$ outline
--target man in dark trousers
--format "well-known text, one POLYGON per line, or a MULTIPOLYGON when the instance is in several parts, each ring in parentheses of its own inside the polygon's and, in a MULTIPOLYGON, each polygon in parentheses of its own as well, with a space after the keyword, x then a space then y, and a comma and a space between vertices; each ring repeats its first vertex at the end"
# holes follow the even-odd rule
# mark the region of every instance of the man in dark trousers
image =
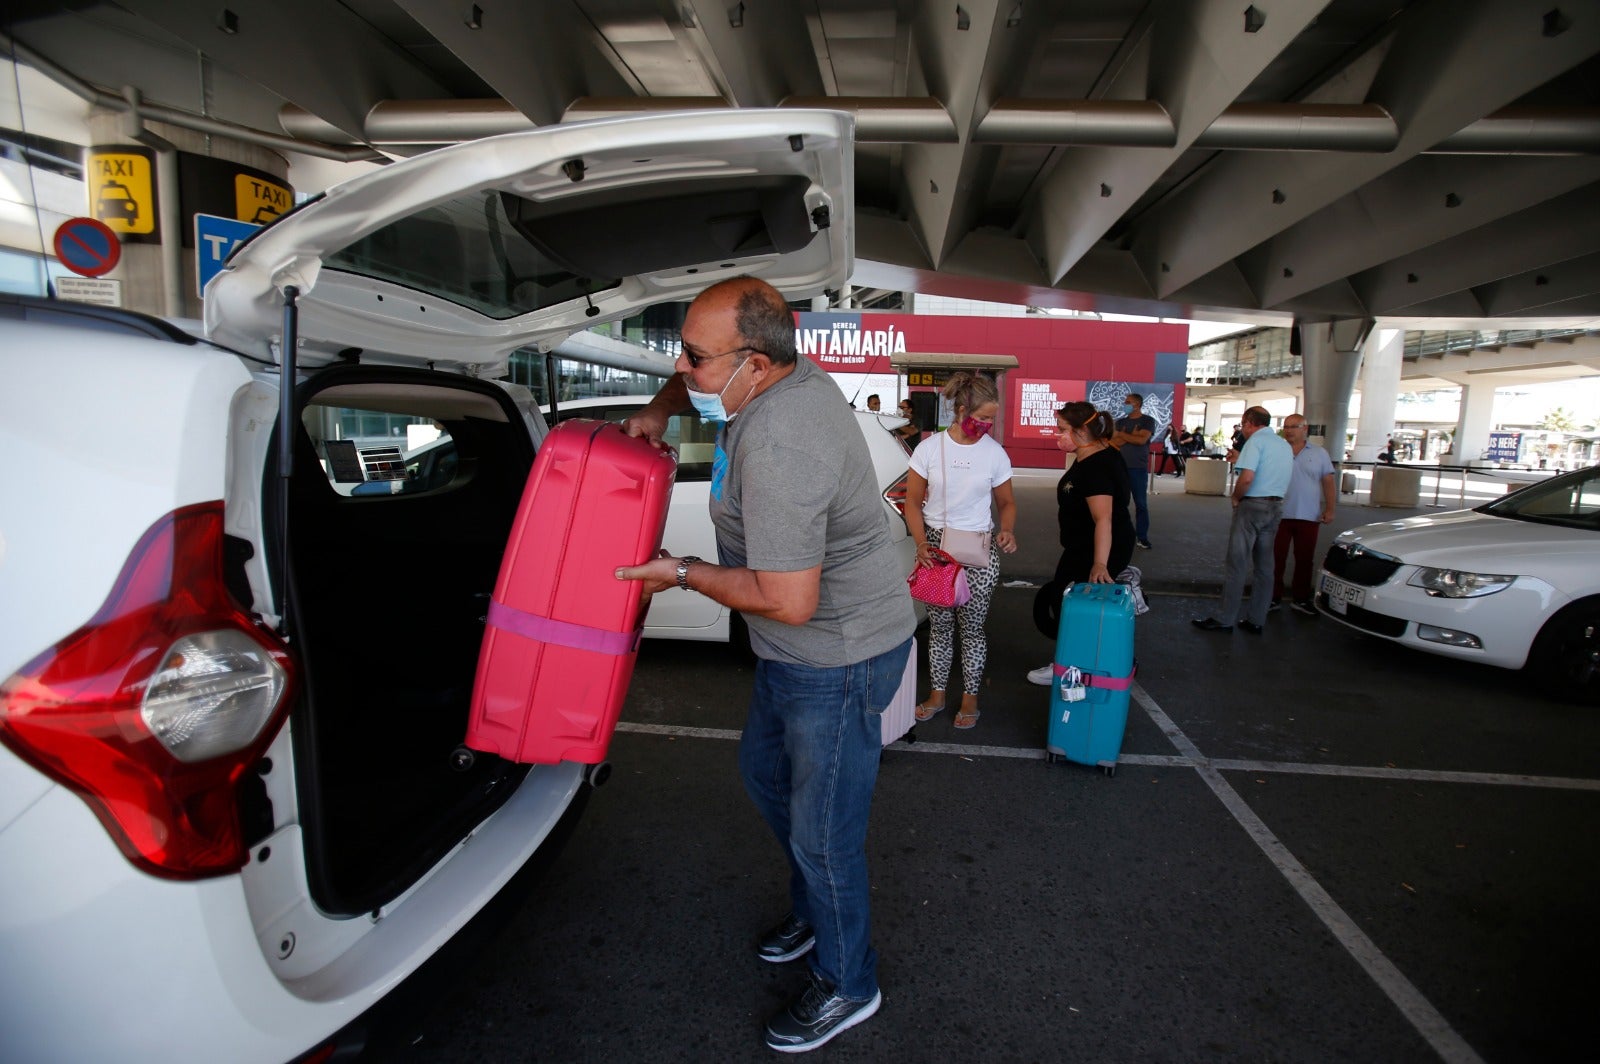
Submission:
POLYGON ((1294 577, 1290 586, 1293 610, 1316 618, 1317 613, 1313 600, 1316 545, 1321 526, 1334 520, 1337 495, 1334 467, 1324 448, 1308 442, 1308 423, 1303 414, 1295 413, 1285 419, 1281 433, 1290 446, 1294 461, 1290 482, 1284 494, 1282 516, 1275 536, 1272 609, 1278 608, 1286 587, 1284 578, 1291 548, 1294 556, 1294 577))
POLYGON ((1127 467, 1135 515, 1135 542, 1138 547, 1150 550, 1147 495, 1149 460, 1149 443, 1157 428, 1155 420, 1142 412, 1142 394, 1128 393, 1122 410, 1123 416, 1115 422, 1115 431, 1110 443, 1119 449, 1127 467))
POLYGON ((869 887, 865 843, 881 748, 881 715, 900 684, 917 622, 864 436, 831 378, 795 351, 793 314, 780 293, 758 278, 740 277, 714 284, 693 301, 683 322, 677 370, 647 406, 623 424, 627 432, 659 443, 669 417, 692 406, 702 418, 720 424, 709 503, 720 563, 667 556, 615 571, 618 579, 642 581, 646 594, 676 587, 706 596, 744 615, 757 659, 754 687, 738 752, 746 791, 776 836, 790 865, 790 913, 757 941, 757 956, 775 964, 808 955, 808 986, 766 1024, 766 1045, 783 1053, 811 1050, 874 1014, 882 1000, 869 928, 869 887))

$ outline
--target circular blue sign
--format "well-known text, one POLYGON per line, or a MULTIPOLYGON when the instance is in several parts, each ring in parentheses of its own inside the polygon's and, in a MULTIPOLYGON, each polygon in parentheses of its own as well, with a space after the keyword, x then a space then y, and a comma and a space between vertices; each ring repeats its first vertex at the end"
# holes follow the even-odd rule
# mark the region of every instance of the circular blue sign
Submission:
POLYGON ((73 272, 86 277, 98 277, 114 269, 120 260, 121 244, 115 233, 104 223, 91 218, 75 218, 62 223, 55 232, 54 247, 58 259, 73 272))

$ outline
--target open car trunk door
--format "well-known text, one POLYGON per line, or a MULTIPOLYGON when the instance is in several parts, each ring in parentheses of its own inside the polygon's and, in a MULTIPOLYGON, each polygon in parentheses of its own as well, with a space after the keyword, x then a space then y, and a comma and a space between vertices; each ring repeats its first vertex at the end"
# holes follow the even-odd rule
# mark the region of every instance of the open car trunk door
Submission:
POLYGON ((499 377, 518 348, 548 350, 569 334, 663 302, 688 300, 713 281, 742 274, 761 276, 793 299, 814 295, 847 281, 853 256, 853 119, 842 112, 774 109, 682 113, 608 119, 545 128, 446 147, 390 165, 333 188, 243 242, 205 291, 204 323, 210 338, 233 349, 281 362, 284 291, 294 287, 298 304, 297 363, 307 369, 339 360, 451 370, 481 377, 499 377))

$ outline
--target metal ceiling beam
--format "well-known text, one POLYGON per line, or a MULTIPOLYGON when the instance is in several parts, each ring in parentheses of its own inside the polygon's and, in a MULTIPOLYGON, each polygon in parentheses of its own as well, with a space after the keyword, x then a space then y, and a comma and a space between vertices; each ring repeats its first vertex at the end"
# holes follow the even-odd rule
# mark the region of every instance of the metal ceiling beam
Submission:
MULTIPOLYGON (((350 146, 323 143, 264 132, 139 99, 137 106, 137 116, 193 131, 223 137, 283 152, 290 152, 342 162, 381 161, 387 157, 362 145, 350 146)), ((0 48, 92 105, 120 112, 135 111, 135 105, 124 95, 80 79, 19 42, 0 33, 0 48)))
MULTIPOLYGON (((1159 0, 1152 7, 1148 30, 1136 50, 1145 50, 1148 65, 1132 63, 1110 81, 1102 95, 1108 98, 1156 99, 1174 118, 1177 132, 1173 148, 1134 152, 1104 147, 1077 147, 1061 152, 1051 172, 1040 185, 1027 226, 1027 239, 1053 278, 1061 278, 1093 247, 1197 139, 1304 30, 1324 6, 1321 0, 1286 0, 1272 5, 1264 22, 1251 31, 1234 0, 1159 0), (1138 72, 1149 70, 1148 81, 1138 72)), ((1186 284, 1209 269, 1184 278, 1186 284)))
MULTIPOLYGON (((1477 296, 1488 312, 1497 315, 1530 315, 1544 312, 1550 307, 1572 300, 1600 294, 1600 251, 1560 262, 1553 262, 1542 267, 1492 282, 1477 289, 1477 296)), ((1590 247, 1600 246, 1591 236, 1590 247)))
POLYGON ((920 76, 922 82, 912 88, 939 101, 950 111, 959 140, 954 144, 909 144, 901 151, 901 209, 937 269, 967 230, 977 189, 966 179, 973 163, 965 143, 980 111, 978 104, 984 79, 996 52, 1013 47, 995 0, 979 0, 962 5, 916 4, 910 21, 913 76, 920 76))
MULTIPOLYGON (((464 4, 448 0, 393 0, 409 16, 508 102, 510 108, 539 126, 557 123, 567 101, 586 95, 628 95, 648 91, 574 3, 518 4, 464 4)), ((474 121, 487 121, 484 108, 475 108, 474 121)), ((417 143, 444 143, 433 137, 417 143)))
POLYGON ((435 98, 448 95, 444 86, 417 61, 342 4, 329 4, 319 0, 228 0, 225 6, 206 0, 119 0, 119 5, 171 33, 216 62, 317 115, 348 137, 360 139, 366 114, 377 101, 390 98, 435 98))
MULTIPOLYGON (((1136 148, 1172 148, 1177 128, 1157 101, 1036 101, 1009 99, 998 102, 978 123, 971 145, 1122 146, 1136 148)), ((1391 152, 1399 143, 1399 131, 1392 117, 1379 105, 1236 104, 1224 110, 1192 146, 1215 150, 1263 150, 1343 152, 1391 152)), ((537 123, 503 98, 379 101, 368 113, 361 138, 344 136, 337 128, 294 104, 284 106, 279 119, 287 133, 328 142, 384 144, 445 144, 533 128, 537 123)), ((1532 155, 1600 154, 1600 107, 1549 107, 1507 107, 1473 123, 1420 154, 1509 154, 1532 155)), ((951 114, 935 98, 788 96, 778 106, 843 110, 856 115, 858 143, 955 143, 960 140, 951 114)), ((732 104, 720 96, 673 97, 581 97, 565 109, 560 122, 665 111, 732 108, 732 104)))
POLYGON ((1429 0, 1410 9, 1411 18, 1390 43, 1369 98, 1394 115, 1402 135, 1394 151, 1381 154, 1227 154, 1216 157, 1195 178, 1133 223, 1133 247, 1142 267, 1165 296, 1254 248, 1256 263, 1245 270, 1263 305, 1280 305, 1328 280, 1322 271, 1306 277, 1276 248, 1276 235, 1348 196, 1352 197, 1350 217, 1360 216, 1363 186, 1514 101, 1600 50, 1600 5, 1573 9, 1570 25, 1558 35, 1545 36, 1542 12, 1521 0, 1429 0))
MULTIPOLYGON (((1571 278, 1567 264, 1600 248, 1600 184, 1589 184, 1423 248, 1377 264, 1353 275, 1349 280, 1365 304, 1378 314, 1463 289, 1475 289, 1481 301, 1493 298, 1491 287, 1504 279, 1524 275, 1543 275, 1544 283, 1533 287, 1551 288, 1551 282, 1571 278)), ((1552 300, 1552 291, 1528 294, 1552 300)), ((1498 312, 1486 305, 1488 313, 1498 312)))
POLYGON ((1242 271, 1264 305, 1275 306, 1311 290, 1450 239, 1600 180, 1600 156, 1542 159, 1513 156, 1486 157, 1434 156, 1414 159, 1365 183, 1358 194, 1344 197, 1280 231, 1267 242, 1237 257, 1242 271))

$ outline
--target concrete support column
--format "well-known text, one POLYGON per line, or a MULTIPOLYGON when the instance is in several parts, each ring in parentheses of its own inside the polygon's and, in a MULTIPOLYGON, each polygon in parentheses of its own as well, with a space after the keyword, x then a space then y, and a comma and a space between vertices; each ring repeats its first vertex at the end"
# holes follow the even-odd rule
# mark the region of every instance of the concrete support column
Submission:
POLYGON ((1204 405, 1205 409, 1203 433, 1208 438, 1213 433, 1223 428, 1223 414, 1224 400, 1220 398, 1207 398, 1204 405))
POLYGON ((1372 462, 1384 450, 1395 429, 1394 417, 1399 386, 1405 335, 1403 330, 1374 330, 1364 345, 1360 374, 1361 406, 1352 459, 1361 462, 1372 462))
POLYGON ((1336 463, 1343 461, 1350 399, 1360 362, 1361 348, 1373 324, 1371 319, 1345 319, 1329 323, 1297 324, 1301 346, 1306 418, 1308 423, 1310 441, 1322 445, 1336 463))
POLYGON ((1453 438, 1451 455, 1442 460, 1443 464, 1458 465, 1478 464, 1488 445, 1489 433, 1492 428, 1496 389, 1491 383, 1462 383, 1458 420, 1453 438))

